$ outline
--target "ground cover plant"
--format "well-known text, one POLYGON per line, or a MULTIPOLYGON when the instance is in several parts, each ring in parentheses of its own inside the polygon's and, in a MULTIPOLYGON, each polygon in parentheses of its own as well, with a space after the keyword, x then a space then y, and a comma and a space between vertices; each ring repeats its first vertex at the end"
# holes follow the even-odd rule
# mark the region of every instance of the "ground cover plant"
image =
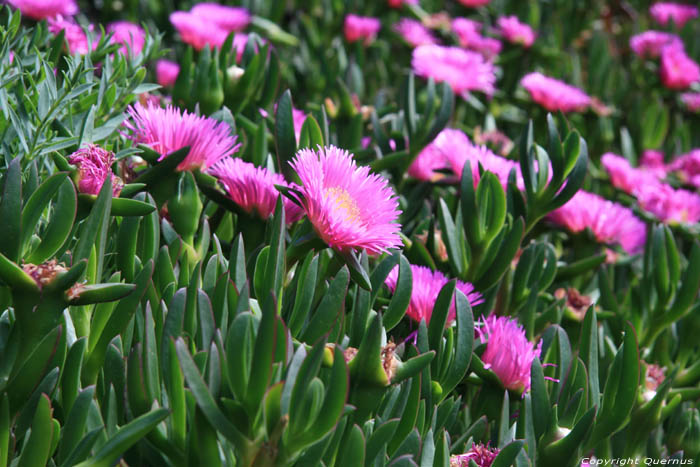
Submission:
POLYGON ((700 331, 700 20, 695 4, 638 1, 502 0, 325 0, 157 1, 7 0, 0 7, 0 466, 154 466, 459 466, 688 465, 700 462, 700 362, 697 336, 700 331))

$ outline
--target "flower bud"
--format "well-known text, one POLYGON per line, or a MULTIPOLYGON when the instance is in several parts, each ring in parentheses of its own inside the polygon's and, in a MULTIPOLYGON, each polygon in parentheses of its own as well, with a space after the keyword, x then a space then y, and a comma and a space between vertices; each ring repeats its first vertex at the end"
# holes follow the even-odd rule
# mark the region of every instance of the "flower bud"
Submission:
POLYGON ((187 243, 191 242, 197 230, 202 209, 202 204, 194 177, 191 172, 182 172, 179 177, 176 194, 168 201, 168 214, 175 230, 187 243))

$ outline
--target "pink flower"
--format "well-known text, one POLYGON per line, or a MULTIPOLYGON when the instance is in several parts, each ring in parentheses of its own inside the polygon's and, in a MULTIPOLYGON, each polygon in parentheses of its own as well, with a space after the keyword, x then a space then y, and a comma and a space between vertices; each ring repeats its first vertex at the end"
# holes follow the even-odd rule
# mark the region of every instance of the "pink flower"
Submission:
MULTIPOLYGON (((430 321, 435 302, 441 290, 450 280, 439 271, 433 271, 429 268, 424 266, 411 265, 413 285, 410 302, 406 314, 418 323, 424 318, 427 325, 430 321)), ((465 294, 471 306, 482 303, 483 299, 480 293, 475 291, 472 284, 457 281, 456 288, 465 294)), ((398 279, 399 269, 397 265, 386 278, 385 283, 391 292, 395 292, 398 279)), ((447 325, 456 319, 455 301, 453 301, 448 312, 447 325)))
POLYGON ((169 60, 163 59, 158 59, 156 66, 156 79, 159 84, 164 87, 169 87, 174 86, 178 76, 180 68, 178 63, 169 60))
POLYGON ((419 1, 417 0, 388 0, 388 3, 390 7, 394 8, 398 8, 403 7, 401 6, 405 4, 408 5, 418 5, 419 1))
POLYGON ((461 46, 479 52, 487 58, 492 58, 499 54, 502 46, 499 40, 482 36, 481 32, 482 26, 480 23, 466 18, 455 18, 452 22, 451 26, 457 36, 461 46))
POLYGON ((344 29, 344 33, 345 37, 348 42, 364 41, 365 46, 371 44, 375 39, 381 27, 379 19, 371 17, 365 17, 352 14, 348 14, 345 18, 344 29))
POLYGON ((643 151, 640 167, 654 174, 659 179, 665 178, 668 170, 665 164, 663 152, 656 150, 647 149, 643 151))
POLYGON ((294 108, 292 108, 293 125, 295 134, 296 141, 299 142, 303 125, 306 119, 307 115, 304 111, 294 108))
POLYGON ((675 47, 683 47, 682 40, 675 34, 659 31, 649 30, 631 37, 629 42, 630 46, 634 53, 641 57, 655 58, 659 57, 665 46, 672 45, 675 47))
POLYGON ((579 233, 589 228, 599 243, 618 244, 629 254, 635 254, 641 251, 646 240, 646 225, 634 215, 631 209, 603 198, 596 194, 580 190, 566 204, 547 215, 551 221, 574 233, 579 233))
POLYGON ((583 111, 590 105, 591 99, 587 94, 580 89, 553 78, 544 75, 538 72, 534 72, 524 76, 521 81, 522 86, 529 92, 533 100, 551 112, 558 111, 567 112, 576 111, 583 111))
POLYGON ((659 2, 650 7, 649 12, 653 19, 658 23, 665 26, 672 20, 677 27, 682 28, 688 20, 698 17, 698 8, 693 6, 669 2, 659 2))
MULTIPOLYGON (((421 151, 411 164, 408 170, 408 174, 412 177, 422 181, 428 181, 433 182, 449 178, 445 173, 440 172, 441 169, 450 169, 450 162, 445 151, 450 149, 450 143, 452 139, 459 139, 464 138, 468 139, 464 133, 459 130, 446 128, 441 131, 436 138, 421 151)), ((458 177, 450 177, 450 179, 455 179, 458 177)))
POLYGON ((491 448, 482 444, 473 444, 469 451, 467 453, 459 455, 454 455, 450 457, 450 467, 469 467, 472 460, 478 467, 490 467, 500 450, 497 448, 491 448))
POLYGON ((143 48, 145 41, 145 32, 141 26, 127 21, 117 21, 107 25, 106 32, 109 33, 114 33, 111 39, 111 43, 120 43, 125 45, 120 49, 122 53, 127 55, 129 48, 134 56, 139 54, 143 48))
POLYGON ((601 158, 601 163, 606 169, 610 176, 612 185, 621 190, 627 193, 634 193, 639 186, 645 184, 654 184, 658 182, 659 177, 656 172, 642 168, 633 168, 627 159, 621 156, 611 153, 606 153, 601 158))
POLYGON ((417 75, 426 78, 432 77, 436 82, 447 82, 456 94, 464 96, 468 95, 470 91, 480 91, 491 97, 495 91, 496 77, 493 64, 484 59, 481 54, 455 47, 447 47, 436 45, 423 45, 413 49, 412 60, 412 68, 417 75))
POLYGON ((662 82, 667 88, 675 90, 683 90, 689 87, 693 83, 700 80, 700 66, 687 55, 682 47, 667 46, 663 50, 661 56, 661 78, 662 82))
POLYGON ((126 109, 129 115, 133 121, 126 120, 125 125, 132 133, 131 138, 134 142, 148 145, 155 151, 161 154, 161 159, 170 153, 186 146, 190 146, 190 151, 184 160, 178 165, 177 170, 181 171, 198 169, 205 171, 222 159, 231 155, 239 149, 240 144, 236 144, 237 136, 231 134, 230 127, 226 123, 217 121, 211 118, 203 117, 169 106, 165 109, 152 105, 145 107, 138 103, 126 109))
POLYGON ((534 43, 536 37, 536 33, 528 24, 520 22, 517 16, 513 15, 511 16, 505 16, 498 18, 497 23, 499 30, 502 35, 508 42, 521 45, 528 48, 534 43))
POLYGON ((316 151, 305 148, 299 151, 291 164, 302 182, 300 201, 309 219, 320 238, 331 247, 343 253, 358 249, 364 249, 372 256, 401 246, 400 227, 397 220, 400 213, 396 196, 384 178, 376 174, 370 174, 368 166, 357 166, 351 155, 346 151, 333 146, 320 148, 316 151))
POLYGON ((463 5, 469 7, 476 7, 483 6, 487 5, 490 1, 491 0, 457 0, 463 5))
POLYGON ((69 162, 78 167, 77 178, 78 188, 79 192, 91 195, 98 195, 107 177, 111 177, 113 197, 118 197, 123 186, 122 180, 113 174, 111 167, 115 160, 113 152, 108 151, 94 144, 90 144, 85 147, 78 150, 68 157, 69 162))
MULTIPOLYGON (((258 167, 239 158, 224 158, 207 171, 212 175, 217 177, 226 190, 230 198, 244 210, 250 214, 255 214, 264 219, 269 218, 274 212, 277 199, 280 195, 275 185, 288 186, 283 177, 264 168, 258 167)), ((294 203, 287 198, 283 198, 287 224, 295 223, 302 215, 301 209, 294 203)))
POLYGON ((202 17, 187 12, 179 11, 175 11, 170 16, 170 20, 173 25, 180 35, 183 41, 197 50, 202 50, 207 44, 212 48, 219 47, 224 43, 228 33, 226 30, 214 24, 202 17))
POLYGON ((8 0, 9 4, 20 10, 23 15, 36 20, 40 20, 60 15, 72 16, 78 13, 78 7, 75 0, 8 0))
POLYGON ((635 192, 640 206, 646 211, 650 212, 663 222, 670 224, 687 223, 692 224, 700 221, 700 195, 686 190, 678 189, 673 189, 670 185, 662 183, 658 183, 653 185, 643 185, 635 192))
POLYGON ((527 339, 524 328, 514 319, 492 315, 482 320, 479 327, 474 329, 482 343, 487 341, 487 346, 481 358, 484 363, 484 367, 491 370, 497 375, 504 387, 514 391, 529 392, 531 383, 530 376, 531 365, 534 359, 540 357, 542 342, 540 341, 536 347, 527 339))
POLYGON ((680 178, 683 183, 688 183, 700 189, 700 148, 694 149, 688 153, 680 156, 673 161, 668 167, 669 171, 674 171, 680 178))
POLYGON ((681 94, 681 100, 688 110, 692 112, 696 112, 700 111, 700 92, 689 92, 681 94))
MULTIPOLYGON (((65 40, 68 47, 68 51, 71 55, 78 54, 87 54, 90 50, 87 36, 83 28, 72 19, 64 18, 61 14, 54 17, 48 18, 48 29, 52 34, 57 35, 62 31, 64 31, 65 40)), ((96 48, 99 39, 95 38, 92 43, 92 49, 96 48)), ((88 29, 92 31, 93 27, 91 24, 88 29)))
POLYGON ((214 3, 205 2, 196 4, 190 11, 190 13, 201 18, 210 24, 212 24, 228 32, 237 32, 241 31, 247 27, 251 20, 251 16, 247 9, 240 7, 233 7, 225 6, 214 3))
POLYGON ((394 25, 394 29, 407 43, 413 47, 423 45, 438 44, 437 40, 429 30, 419 21, 407 18, 402 18, 398 23, 394 25))

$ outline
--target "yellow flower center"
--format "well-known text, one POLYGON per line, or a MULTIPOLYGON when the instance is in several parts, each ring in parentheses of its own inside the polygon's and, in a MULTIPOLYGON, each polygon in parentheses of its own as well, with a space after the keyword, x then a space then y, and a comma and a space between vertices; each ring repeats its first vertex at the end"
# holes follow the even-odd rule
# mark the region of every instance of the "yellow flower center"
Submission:
POLYGON ((324 193, 333 203, 338 210, 342 211, 343 217, 350 222, 360 222, 361 220, 360 210, 356 202, 345 189, 338 187, 325 188, 324 193))

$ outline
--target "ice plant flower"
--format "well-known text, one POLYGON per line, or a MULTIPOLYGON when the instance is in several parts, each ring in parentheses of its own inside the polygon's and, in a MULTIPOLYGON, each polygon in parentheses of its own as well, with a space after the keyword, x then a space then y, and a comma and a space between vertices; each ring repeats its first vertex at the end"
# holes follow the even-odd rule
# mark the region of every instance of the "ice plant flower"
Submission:
POLYGON ((347 41, 352 42, 363 41, 365 45, 371 44, 375 39, 381 27, 380 20, 376 18, 360 16, 352 14, 348 14, 345 18, 344 27, 344 34, 347 41))
MULTIPOLYGON (((249 214, 253 214, 265 219, 269 218, 274 212, 277 200, 280 194, 275 185, 288 186, 282 175, 271 172, 266 169, 244 161, 239 158, 224 158, 208 170, 208 173, 216 177, 223 186, 231 199, 249 214)), ((287 224, 295 222, 301 217, 302 211, 298 206, 287 198, 283 198, 287 224)))
POLYGON ((469 7, 475 7, 484 6, 488 4, 492 0, 457 0, 463 5, 469 7))
MULTIPOLYGON (((61 14, 48 19, 48 29, 52 34, 57 35, 63 30, 65 39, 68 46, 68 51, 71 55, 78 54, 87 54, 90 50, 88 38, 83 28, 72 19, 63 17, 61 14)), ((97 46, 98 40, 97 37, 92 44, 93 49, 97 46)), ((89 30, 92 30, 92 25, 90 25, 89 30)))
POLYGON ((513 15, 511 16, 503 16, 497 19, 497 24, 500 34, 509 42, 515 44, 519 44, 528 49, 534 42, 536 37, 536 33, 528 24, 520 22, 517 16, 513 15))
POLYGON ((368 166, 357 166, 350 153, 333 146, 327 146, 317 150, 303 149, 297 153, 291 165, 302 181, 300 201, 310 221, 320 238, 332 248, 342 253, 363 249, 370 255, 375 255, 403 245, 399 235, 400 225, 396 222, 400 213, 396 196, 386 180, 378 174, 371 174, 368 166))
POLYGON ((450 164, 449 159, 446 155, 446 150, 449 150, 451 139, 457 139, 466 138, 465 134, 459 130, 447 128, 441 131, 436 138, 421 151, 411 164, 408 170, 408 174, 412 177, 422 181, 428 181, 433 182, 447 179, 448 175, 440 171, 442 169, 450 169, 450 164))
POLYGON ((646 225, 634 215, 631 209, 603 198, 596 194, 580 190, 563 206, 548 214, 548 218, 554 223, 561 226, 574 233, 579 233, 589 228, 598 242, 609 244, 618 244, 629 254, 636 254, 642 250, 646 239, 646 225))
POLYGON ((251 20, 251 16, 247 8, 226 6, 208 2, 199 3, 192 7, 190 13, 203 19, 210 24, 214 25, 228 32, 238 32, 243 30, 247 27, 251 20))
POLYGON ((403 6, 404 4, 409 5, 418 5, 419 1, 420 0, 388 0, 388 5, 393 8, 399 8, 403 6))
POLYGON ((640 205, 644 210, 652 213, 663 222, 669 224, 676 224, 683 223, 692 224, 700 221, 700 195, 683 189, 675 189, 669 185, 664 183, 658 183, 654 185, 644 185, 634 192, 640 205))
POLYGON ((157 83, 164 87, 173 87, 176 81, 180 70, 179 63, 165 59, 159 59, 156 64, 156 77, 157 83))
POLYGON ((211 48, 220 47, 224 42, 229 33, 226 30, 208 21, 204 18, 188 12, 176 11, 170 14, 170 20, 184 42, 190 45, 196 50, 202 50, 207 44, 211 48))
MULTIPOLYGON (((411 265, 413 284, 410 302, 406 313, 410 318, 419 323, 423 319, 429 324, 435 303, 440 291, 450 280, 439 271, 432 271, 429 267, 415 265, 411 265)), ((471 307, 483 302, 482 294, 475 291, 471 283, 457 281, 456 288, 466 295, 471 307)), ((386 278, 385 283, 391 292, 395 292, 398 279, 399 267, 395 266, 386 278)), ((447 320, 448 325, 455 319, 456 315, 455 303, 453 302, 450 307, 447 320)))
POLYGON ((496 77, 493 64, 485 59, 481 54, 456 47, 448 47, 436 45, 423 45, 413 49, 412 60, 412 68, 417 75, 426 78, 432 78, 437 82, 447 82, 456 94, 466 96, 472 91, 480 91, 491 97, 495 91, 496 77))
POLYGON ((697 188, 700 188, 700 148, 696 148, 689 152, 676 158, 673 162, 668 165, 668 170, 675 172, 678 177, 685 183, 692 185, 697 188))
POLYGON ((675 34, 659 31, 650 30, 631 36, 629 43, 630 47, 635 54, 641 57, 652 58, 656 58, 660 56, 664 47, 671 45, 675 47, 683 47, 682 39, 675 34))
POLYGON ((686 54, 685 50, 681 47, 668 46, 663 49, 661 56, 661 64, 660 71, 662 83, 668 88, 674 90, 682 90, 686 89, 693 83, 700 81, 700 66, 686 54))
POLYGON ((456 18, 452 21, 451 26, 457 37, 461 46, 479 52, 487 58, 492 58, 499 54, 502 47, 501 43, 497 39, 486 37, 481 34, 482 25, 475 21, 465 18, 456 18))
POLYGON ((489 369, 497 375, 503 386, 511 390, 525 393, 531 389, 530 371, 532 363, 535 358, 539 358, 541 351, 542 341, 535 347, 527 338, 523 327, 515 319, 491 315, 487 318, 481 320, 480 326, 475 328, 477 335, 482 343, 487 343, 486 349, 481 358, 484 363, 485 369, 489 369))
POLYGON ((300 140, 301 132, 304 123, 306 119, 307 115, 304 111, 300 110, 301 109, 292 108, 293 128, 294 126, 295 137, 297 142, 300 140))
POLYGON ((658 178, 664 178, 668 171, 666 166, 664 153, 658 150, 647 149, 643 151, 640 163, 641 167, 657 174, 658 178))
POLYGON ((78 7, 75 0, 8 0, 8 3, 21 11, 22 15, 36 20, 40 20, 61 15, 71 16, 78 13, 78 7))
POLYGON ((125 122, 126 128, 131 131, 131 138, 137 143, 148 145, 155 151, 161 154, 161 159, 170 153, 186 146, 190 146, 190 151, 184 160, 178 165, 177 170, 181 171, 198 169, 205 171, 223 158, 230 156, 240 148, 240 144, 236 144, 237 136, 231 134, 230 128, 226 123, 177 109, 171 106, 163 108, 151 104, 146 107, 138 103, 127 108, 130 119, 125 122))
POLYGON ((469 467, 472 461, 479 467, 490 467, 500 451, 498 448, 491 448, 482 444, 473 444, 469 451, 463 454, 457 455, 452 455, 450 458, 450 467, 469 467))
POLYGON ((108 33, 112 33, 111 43, 120 43, 124 45, 120 50, 123 54, 127 54, 129 49, 130 49, 133 55, 138 55, 141 51, 145 43, 145 32, 142 27, 137 24, 126 21, 118 21, 107 24, 106 31, 108 33))
POLYGON ((694 6, 670 2, 658 2, 650 7, 649 12, 653 19, 658 23, 665 26, 672 20, 677 27, 682 28, 688 20, 698 17, 698 8, 694 6))
POLYGON ((120 194, 123 184, 122 180, 113 173, 111 167, 115 161, 114 153, 106 150, 94 144, 90 144, 73 153, 68 158, 69 162, 77 167, 76 180, 79 192, 91 195, 98 195, 107 177, 111 178, 113 196, 116 197, 120 194))
POLYGON ((591 98, 584 92, 580 89, 553 78, 544 75, 538 72, 533 72, 524 76, 521 81, 522 86, 529 92, 533 100, 549 111, 560 111, 564 112, 583 111, 591 104, 591 98))
POLYGON ((601 158, 601 163, 609 173, 613 186, 627 193, 633 193, 639 186, 647 184, 656 184, 660 178, 658 172, 642 168, 636 168, 632 167, 628 160, 621 156, 611 153, 605 153, 601 158))
POLYGON ((689 92, 681 94, 681 100, 682 102, 690 112, 696 112, 700 111, 700 92, 689 92))
POLYGON ((414 47, 422 45, 429 45, 439 43, 433 35, 421 22, 408 18, 402 18, 398 23, 394 25, 394 30, 400 35, 401 35, 405 42, 414 47))

